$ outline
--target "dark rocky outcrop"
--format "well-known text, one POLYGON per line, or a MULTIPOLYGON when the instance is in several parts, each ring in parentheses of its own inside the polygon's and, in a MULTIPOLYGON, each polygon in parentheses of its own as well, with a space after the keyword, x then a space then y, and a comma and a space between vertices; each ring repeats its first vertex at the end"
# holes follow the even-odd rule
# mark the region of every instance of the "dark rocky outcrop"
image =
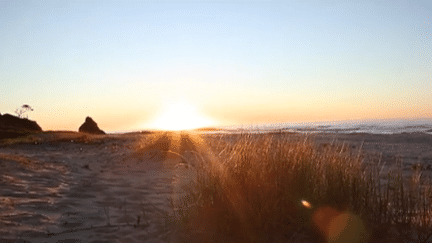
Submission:
POLYGON ((87 117, 85 121, 79 128, 79 132, 83 132, 93 134, 106 134, 105 132, 98 128, 97 124, 91 117, 87 117))
POLYGON ((8 114, 1 115, 0 113, 0 139, 9 138, 14 138, 27 135, 34 132, 42 132, 42 130, 40 126, 34 121, 29 120, 25 118, 21 118, 8 114))

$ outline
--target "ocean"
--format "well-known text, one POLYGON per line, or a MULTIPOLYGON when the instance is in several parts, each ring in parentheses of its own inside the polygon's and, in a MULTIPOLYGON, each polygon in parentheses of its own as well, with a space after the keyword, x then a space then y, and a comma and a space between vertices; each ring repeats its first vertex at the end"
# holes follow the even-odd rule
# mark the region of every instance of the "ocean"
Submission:
POLYGON ((279 131, 284 132, 316 133, 357 133, 380 134, 391 134, 414 133, 419 133, 432 134, 432 118, 424 118, 426 119, 406 120, 401 119, 383 120, 370 120, 350 121, 328 122, 304 123, 283 123, 263 124, 245 125, 237 126, 221 127, 226 133, 239 133, 243 132, 262 133, 279 131))

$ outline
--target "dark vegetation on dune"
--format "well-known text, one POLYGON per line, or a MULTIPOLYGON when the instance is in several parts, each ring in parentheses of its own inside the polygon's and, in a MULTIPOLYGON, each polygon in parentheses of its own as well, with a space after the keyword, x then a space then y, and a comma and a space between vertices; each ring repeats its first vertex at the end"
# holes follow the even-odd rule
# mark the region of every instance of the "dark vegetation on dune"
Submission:
MULTIPOLYGON (((30 135, 38 134, 43 132, 42 128, 38 125, 36 121, 29 120, 28 118, 23 118, 22 115, 23 111, 22 110, 19 112, 17 112, 18 116, 14 116, 9 114, 0 115, 0 140, 20 138, 26 137, 30 135)), ((79 132, 90 134, 101 135, 105 135, 106 133, 98 127, 97 123, 90 117, 87 117, 85 121, 79 128, 79 132)), ((75 133, 72 131, 49 131, 45 133, 75 133)), ((142 132, 139 134, 147 134, 146 132, 142 132)))
POLYGON ((205 127, 203 128, 193 129, 196 131, 201 132, 205 132, 220 131, 224 131, 224 129, 218 128, 209 127, 205 127))
MULTIPOLYGON (((15 116, 8 114, 0 115, 0 146, 6 146, 20 144, 56 143, 63 142, 74 142, 83 143, 94 142, 103 139, 96 136, 98 136, 107 134, 99 128, 92 118, 87 117, 84 123, 79 127, 79 132, 71 131, 43 131, 41 127, 34 121, 22 117, 23 110, 16 112, 19 116, 15 116)), ((144 132, 139 134, 143 135, 148 133, 144 132)))
POLYGON ((25 136, 33 133, 42 132, 42 130, 40 126, 34 121, 24 118, 22 118, 8 114, 1 115, 0 113, 0 139, 11 138, 15 138, 25 136))
POLYGON ((54 145, 58 145, 62 143, 79 143, 86 144, 103 143, 104 140, 115 139, 115 137, 110 137, 98 135, 94 135, 85 133, 81 133, 72 131, 44 131, 42 132, 26 134, 20 137, 0 139, 0 147, 4 147, 20 145, 40 145, 45 144, 54 145))

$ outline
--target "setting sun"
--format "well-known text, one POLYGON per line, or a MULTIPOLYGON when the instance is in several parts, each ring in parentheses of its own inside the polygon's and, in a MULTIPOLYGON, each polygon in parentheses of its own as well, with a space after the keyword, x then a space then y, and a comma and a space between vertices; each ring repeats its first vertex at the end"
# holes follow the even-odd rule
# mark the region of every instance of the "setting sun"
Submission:
POLYGON ((204 116, 199 114, 194 107, 186 103, 182 102, 178 102, 168 106, 167 110, 163 113, 153 122, 152 127, 157 129, 168 130, 181 130, 198 128, 213 125, 214 122, 204 116))

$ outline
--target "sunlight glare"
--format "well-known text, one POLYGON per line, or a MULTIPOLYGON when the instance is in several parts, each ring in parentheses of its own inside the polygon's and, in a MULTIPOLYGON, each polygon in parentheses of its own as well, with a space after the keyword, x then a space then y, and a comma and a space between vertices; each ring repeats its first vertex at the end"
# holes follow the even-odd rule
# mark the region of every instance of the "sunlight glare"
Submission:
POLYGON ((165 130, 182 130, 198 128, 213 125, 213 122, 209 119, 197 113, 196 109, 190 105, 186 103, 182 102, 171 104, 168 108, 152 125, 155 128, 165 130))

